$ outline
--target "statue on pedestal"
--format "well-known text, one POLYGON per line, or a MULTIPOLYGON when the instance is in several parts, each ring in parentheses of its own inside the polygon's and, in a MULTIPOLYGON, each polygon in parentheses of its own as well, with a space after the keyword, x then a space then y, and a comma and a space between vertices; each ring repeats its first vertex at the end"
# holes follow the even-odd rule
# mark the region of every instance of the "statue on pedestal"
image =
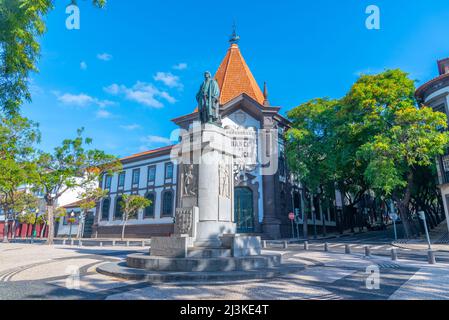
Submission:
POLYGON ((199 91, 196 96, 198 106, 201 124, 210 123, 219 123, 219 100, 220 92, 218 84, 216 80, 212 78, 211 73, 207 71, 204 75, 205 79, 201 86, 199 91))

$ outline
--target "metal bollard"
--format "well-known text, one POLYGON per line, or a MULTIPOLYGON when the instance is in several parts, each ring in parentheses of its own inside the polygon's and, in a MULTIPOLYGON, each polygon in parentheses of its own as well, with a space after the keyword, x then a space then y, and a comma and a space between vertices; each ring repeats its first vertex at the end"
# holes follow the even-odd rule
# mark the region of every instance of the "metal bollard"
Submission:
POLYGON ((66 245, 66 239, 63 239, 63 243, 61 244, 66 245))
POLYGON ((329 251, 329 245, 326 241, 326 243, 324 243, 324 251, 327 252, 329 251))
POLYGON ((287 241, 283 241, 283 248, 286 249, 288 248, 288 242, 287 241))
POLYGON ((114 239, 112 242, 112 246, 115 246, 116 241, 114 239))
POLYGON ((370 257, 371 255, 371 251, 369 246, 365 246, 365 255, 366 257, 370 257))
POLYGON ((435 252, 431 250, 428 250, 428 263, 431 264, 436 264, 435 252))
POLYGON ((347 243, 345 246, 345 254, 351 254, 351 249, 349 245, 347 243))
POLYGON ((70 245, 73 246, 74 244, 74 240, 72 240, 74 239, 70 240, 70 245))
POLYGON ((397 249, 393 248, 391 250, 391 258, 393 261, 397 261, 398 260, 397 249))
POLYGON ((80 240, 78 240, 78 246, 82 246, 82 241, 80 240))
POLYGON ((309 250, 309 245, 308 241, 304 241, 304 250, 307 251, 309 250))
POLYGON ((129 247, 130 242, 128 241, 126 241, 126 246, 129 247))
POLYGON ((103 242, 100 242, 100 247, 103 247, 103 242))
POLYGON ((141 244, 142 247, 146 246, 145 245, 145 241, 142 241, 141 244))
POLYGON ((262 242, 262 248, 266 249, 267 247, 267 242, 268 241, 264 240, 262 242))

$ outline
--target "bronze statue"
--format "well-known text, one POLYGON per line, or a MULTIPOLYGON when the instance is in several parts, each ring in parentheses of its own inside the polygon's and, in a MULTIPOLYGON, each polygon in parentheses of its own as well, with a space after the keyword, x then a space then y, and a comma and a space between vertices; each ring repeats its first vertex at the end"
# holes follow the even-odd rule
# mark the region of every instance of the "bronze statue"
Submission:
POLYGON ((196 99, 198 103, 199 112, 200 120, 202 124, 207 123, 219 123, 219 99, 220 93, 217 81, 211 77, 211 73, 207 71, 204 75, 205 79, 201 86, 199 91, 196 96, 196 99))

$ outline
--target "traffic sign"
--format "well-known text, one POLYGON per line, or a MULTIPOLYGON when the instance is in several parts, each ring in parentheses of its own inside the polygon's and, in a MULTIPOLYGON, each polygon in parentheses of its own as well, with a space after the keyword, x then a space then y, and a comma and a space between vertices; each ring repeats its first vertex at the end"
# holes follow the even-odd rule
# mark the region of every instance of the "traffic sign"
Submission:
POLYGON ((288 216, 290 220, 294 220, 295 218, 295 216, 293 212, 290 212, 288 216))

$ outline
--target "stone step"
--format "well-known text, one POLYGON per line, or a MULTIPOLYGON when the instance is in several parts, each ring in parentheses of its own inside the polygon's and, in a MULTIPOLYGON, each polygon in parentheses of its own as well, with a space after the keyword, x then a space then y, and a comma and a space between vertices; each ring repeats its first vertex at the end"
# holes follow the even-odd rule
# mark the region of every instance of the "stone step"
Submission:
POLYGON ((208 258, 227 257, 231 257, 231 251, 230 249, 222 248, 201 248, 196 247, 192 248, 188 249, 187 257, 196 258, 208 258))
POLYGON ((143 269, 155 271, 191 272, 219 272, 236 271, 249 270, 273 267, 281 264, 282 255, 278 254, 271 254, 254 256, 238 257, 197 258, 188 257, 186 258, 169 258, 153 256, 147 254, 137 253, 128 255, 126 259, 126 265, 132 268, 143 269))
POLYGON ((97 272, 105 275, 128 280, 145 281, 153 283, 180 282, 184 283, 213 282, 235 281, 257 279, 264 279, 277 277, 301 271, 307 268, 303 265, 299 264, 284 264, 274 267, 251 270, 222 272, 170 272, 152 271, 128 267, 122 262, 104 263, 96 268, 97 272))

